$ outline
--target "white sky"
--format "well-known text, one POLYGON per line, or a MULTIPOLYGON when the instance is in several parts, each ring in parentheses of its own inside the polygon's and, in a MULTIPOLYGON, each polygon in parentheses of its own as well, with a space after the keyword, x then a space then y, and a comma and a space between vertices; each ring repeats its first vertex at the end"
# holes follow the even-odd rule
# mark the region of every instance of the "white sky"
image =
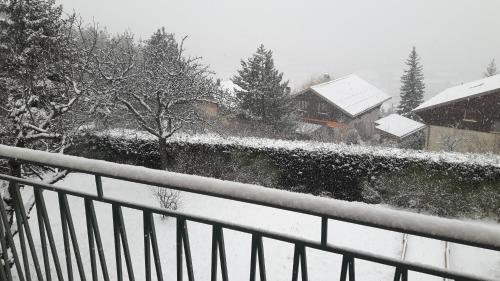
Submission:
POLYGON ((139 38, 146 39, 157 29, 163 27, 179 36, 188 35, 187 52, 193 55, 202 56, 219 78, 228 79, 236 73, 241 58, 246 58, 254 52, 260 43, 273 50, 276 64, 293 86, 298 86, 311 77, 327 73, 334 77, 356 73, 394 97, 399 95, 399 80, 407 57, 413 44, 422 58, 428 97, 432 96, 447 87, 480 78, 488 63, 494 58, 500 63, 500 0, 346 0, 311 0, 307 1, 281 0, 114 0, 58 0, 66 10, 79 12, 85 20, 98 22, 113 33, 130 30, 139 38))

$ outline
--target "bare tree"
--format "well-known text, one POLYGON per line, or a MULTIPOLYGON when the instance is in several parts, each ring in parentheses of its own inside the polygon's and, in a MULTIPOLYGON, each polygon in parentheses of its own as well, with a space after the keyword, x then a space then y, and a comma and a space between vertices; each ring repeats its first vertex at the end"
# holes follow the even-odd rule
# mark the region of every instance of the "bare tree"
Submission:
MULTIPOLYGON (((0 137, 3 144, 19 147, 62 153, 71 145, 72 138, 78 130, 79 125, 85 123, 85 104, 90 103, 93 83, 90 81, 93 56, 96 45, 95 38, 84 35, 81 23, 75 15, 63 17, 61 7, 55 5, 53 1, 36 0, 32 1, 8 1, 0 3, 0 11, 5 17, 0 20, 0 90, 2 98, 0 109, 1 123, 3 130, 0 137)), ((3 164, 5 171, 16 177, 34 176, 47 183, 54 183, 66 176, 69 171, 23 164, 13 160, 3 164)), ((10 224, 14 221, 13 211, 15 184, 10 184, 2 193, 2 203, 6 203, 10 224)), ((29 213, 33 206, 34 201, 31 197, 25 205, 29 213)))
POLYGON ((160 204, 161 207, 170 210, 176 210, 179 208, 181 199, 180 196, 180 191, 166 188, 162 187, 153 187, 153 194, 160 204))
POLYGON ((457 135, 444 135, 440 137, 440 142, 442 147, 447 151, 455 151, 457 147, 465 141, 464 137, 457 135))
MULTIPOLYGON (((207 66, 201 65, 199 56, 194 58, 185 56, 183 45, 186 37, 178 44, 173 33, 166 33, 164 29, 160 29, 142 46, 138 48, 138 53, 134 53, 130 44, 120 48, 125 55, 120 56, 127 61, 122 63, 113 58, 110 63, 101 62, 99 68, 103 76, 111 83, 121 83, 120 91, 114 91, 113 97, 120 110, 125 109, 141 130, 148 132, 158 139, 161 168, 166 169, 169 159, 166 140, 187 125, 199 123, 203 119, 200 114, 199 105, 205 102, 211 102, 212 98, 218 90, 218 86, 212 78, 207 66), (115 67, 103 69, 107 65, 119 65, 117 72, 115 67), (109 72, 115 68, 114 74, 109 72)), ((109 54, 121 52, 108 51, 109 54)))

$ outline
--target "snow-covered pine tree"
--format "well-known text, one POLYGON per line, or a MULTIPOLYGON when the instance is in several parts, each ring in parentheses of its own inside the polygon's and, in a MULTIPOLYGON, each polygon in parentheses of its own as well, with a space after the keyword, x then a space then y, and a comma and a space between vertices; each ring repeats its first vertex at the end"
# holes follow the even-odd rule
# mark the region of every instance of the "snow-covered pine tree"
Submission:
POLYGON ((495 59, 492 59, 492 60, 488 65, 485 72, 483 74, 484 77, 488 77, 493 76, 498 74, 497 68, 496 65, 495 59))
POLYGON ((415 47, 413 47, 408 59, 407 58, 406 64, 408 68, 404 70, 404 74, 401 77, 401 82, 400 93, 401 99, 400 103, 397 108, 397 112, 402 115, 414 119, 418 119, 411 111, 422 103, 424 94, 425 86, 424 82, 423 69, 422 65, 420 63, 420 58, 417 53, 415 47))
POLYGON ((260 120, 268 124, 275 125, 279 124, 290 114, 293 109, 290 99, 290 95, 288 85, 288 81, 283 81, 283 73, 278 71, 275 67, 271 49, 267 51, 262 43, 253 55, 245 61, 241 59, 241 68, 236 76, 231 80, 243 90, 236 91, 238 107, 252 119, 260 120))

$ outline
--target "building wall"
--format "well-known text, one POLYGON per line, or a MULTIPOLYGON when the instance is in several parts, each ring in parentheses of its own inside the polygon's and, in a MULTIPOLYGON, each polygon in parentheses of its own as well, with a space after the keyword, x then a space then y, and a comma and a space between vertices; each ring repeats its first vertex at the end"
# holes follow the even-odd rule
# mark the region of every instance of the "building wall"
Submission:
POLYGON ((496 124, 500 121, 500 92, 494 93, 479 97, 461 101, 416 113, 425 121, 423 122, 429 125, 442 126, 446 127, 477 131, 486 132, 500 131, 500 127, 496 124))
POLYGON ((347 115, 331 104, 316 94, 309 90, 300 95, 296 96, 294 99, 297 108, 301 117, 309 119, 316 119, 326 121, 335 121, 345 123, 353 119, 347 115))
POLYGON ((429 125, 425 131, 426 133, 426 149, 434 151, 450 151, 463 152, 486 153, 491 152, 496 154, 500 154, 500 133, 489 133, 451 128, 439 126, 429 125))
POLYGON ((315 120, 322 121, 333 121, 344 124, 351 128, 355 128, 363 138, 371 137, 375 132, 375 126, 374 122, 380 118, 380 106, 379 106, 368 111, 355 118, 352 118, 316 94, 309 90, 294 98, 300 116, 305 119, 305 121, 313 123, 322 124, 322 122, 315 122, 315 120))
POLYGON ((351 120, 347 123, 349 127, 351 127, 356 128, 356 129, 364 139, 365 138, 375 135, 375 121, 379 119, 380 117, 380 106, 378 106, 365 113, 364 113, 356 118, 351 120))
POLYGON ((200 113, 201 113, 207 117, 215 117, 218 115, 219 111, 219 109, 218 104, 211 102, 201 102, 198 106, 200 113))

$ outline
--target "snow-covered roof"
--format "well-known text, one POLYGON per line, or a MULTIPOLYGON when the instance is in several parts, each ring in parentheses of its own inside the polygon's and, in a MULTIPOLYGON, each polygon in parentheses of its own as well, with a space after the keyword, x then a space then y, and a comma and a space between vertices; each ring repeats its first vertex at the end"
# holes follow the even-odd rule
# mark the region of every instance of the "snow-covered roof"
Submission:
POLYGON ((355 117, 375 107, 380 105, 391 98, 389 95, 357 76, 353 74, 314 86, 310 88, 319 95, 351 117, 355 117))
POLYGON ((225 80, 220 83, 220 85, 222 89, 227 91, 231 93, 233 93, 236 91, 242 91, 242 88, 237 85, 230 80, 225 80))
POLYGON ((396 114, 391 114, 374 122, 378 125, 375 128, 395 136, 399 138, 403 138, 412 134, 425 128, 425 124, 418 122, 400 115, 396 114))
POLYGON ((420 106, 416 107, 413 111, 417 112, 422 110, 436 107, 455 102, 492 93, 500 90, 500 74, 492 76, 457 86, 449 88, 445 90, 421 104, 420 106))

